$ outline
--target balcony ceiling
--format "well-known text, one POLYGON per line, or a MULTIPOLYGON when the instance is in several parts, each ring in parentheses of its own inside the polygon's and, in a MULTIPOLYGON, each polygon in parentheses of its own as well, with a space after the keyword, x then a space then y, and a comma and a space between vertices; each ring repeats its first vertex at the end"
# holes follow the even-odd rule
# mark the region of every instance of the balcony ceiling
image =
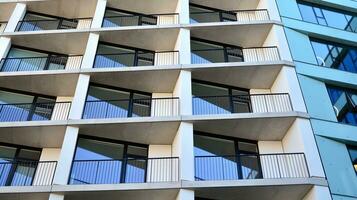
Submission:
POLYGON ((6 194, 0 194, 0 199, 3 200, 48 200, 49 198, 49 193, 11 193, 13 194, 10 193, 6 194))
POLYGON ((96 8, 97 2, 97 0, 49 0, 45 1, 32 1, 26 2, 26 3, 28 7, 27 9, 34 12, 44 13, 45 14, 64 17, 67 18, 80 18, 93 17, 96 8))
POLYGON ((100 32, 100 40, 103 41, 118 44, 130 46, 140 48, 151 50, 162 51, 167 51, 174 50, 176 42, 178 37, 179 29, 177 28, 153 28, 142 26, 144 27, 123 27, 126 29, 119 31, 115 31, 115 29, 109 29, 100 32))
POLYGON ((203 24, 197 24, 191 25, 191 36, 203 39, 224 43, 228 44, 235 45, 247 48, 248 47, 262 47, 273 25, 272 23, 267 23, 245 24, 238 24, 235 22, 231 23, 226 23, 226 25, 220 23, 214 23, 215 25, 210 26, 206 26, 203 24))
POLYGON ((12 44, 31 48, 60 53, 66 54, 83 55, 88 41, 89 33, 83 32, 75 32, 65 31, 59 34, 57 30, 53 31, 58 33, 47 34, 42 31, 31 32, 21 33, 17 32, 9 35, 12 40, 12 44))
POLYGON ((210 1, 204 0, 190 0, 190 3, 193 3, 202 5, 214 8, 225 10, 239 10, 256 9, 258 5, 260 0, 208 0, 210 1))
POLYGON ((149 14, 172 13, 175 13, 176 11, 177 4, 178 0, 130 0, 132 1, 124 0, 108 0, 107 7, 117 8, 118 9, 127 10, 140 13, 149 14))
POLYGON ((13 8, 14 10, 16 4, 14 3, 3 3, 1 4, 0 5, 0 21, 5 21, 6 23, 9 19, 13 11, 13 8))
MULTIPOLYGON (((41 74, 47 72, 51 73, 51 71, 40 71, 35 75, 25 75, 29 72, 17 72, 11 73, 13 75, 6 75, 10 73, 2 74, 0 74, 0 83, 1 87, 12 89, 20 90, 30 92, 47 95, 54 96, 73 96, 74 94, 79 74, 72 73, 74 74, 67 73, 53 74, 41 74)), ((57 72, 66 70, 56 70, 57 72)))

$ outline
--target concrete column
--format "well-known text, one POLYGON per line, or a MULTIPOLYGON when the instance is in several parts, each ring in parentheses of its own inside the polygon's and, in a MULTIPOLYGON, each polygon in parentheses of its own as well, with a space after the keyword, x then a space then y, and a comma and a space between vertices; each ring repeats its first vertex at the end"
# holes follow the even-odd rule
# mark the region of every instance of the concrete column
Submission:
POLYGON ((267 0, 260 0, 258 5, 257 8, 258 9, 267 9, 269 13, 270 19, 272 20, 281 21, 280 18, 279 12, 275 1, 267 0))
POLYGON ((94 28, 101 28, 103 19, 104 18, 107 2, 107 0, 98 0, 97 3, 95 12, 92 23, 91 27, 94 28))
POLYGON ((5 32, 14 32, 16 29, 18 22, 22 20, 24 17, 26 13, 26 4, 24 3, 17 3, 13 12, 4 31, 5 32))
POLYGON ((77 127, 67 126, 61 150, 59 160, 57 164, 56 172, 54 177, 53 184, 62 185, 66 185, 68 182, 69 177, 75 150, 79 132, 79 128, 77 127))
POLYGON ((181 180, 185 180, 194 181, 194 149, 193 144, 194 146, 193 139, 193 124, 191 123, 181 122, 180 126, 173 142, 172 149, 173 156, 179 157, 180 167, 180 178, 181 180))
POLYGON ((189 0, 178 0, 178 3, 176 9, 176 13, 179 13, 179 20, 180 24, 188 24, 190 23, 189 14, 189 0))
POLYGON ((175 97, 179 97, 180 105, 180 114, 183 115, 192 115, 192 97, 191 78, 191 73, 190 71, 182 70, 176 82, 176 85, 174 89, 173 96, 175 97))
POLYGON ((179 63, 182 64, 191 64, 191 55, 190 36, 190 30, 181 28, 179 33, 178 36, 175 46, 175 50, 178 50, 179 52, 179 63))
POLYGON ((176 200, 194 200, 195 198, 194 191, 192 190, 184 189, 180 189, 177 196, 176 195, 176 200))
POLYGON ((0 59, 3 58, 5 58, 7 55, 11 47, 11 39, 7 37, 0 37, 0 59))
POLYGON ((50 193, 49 198, 49 200, 64 200, 65 199, 65 195, 64 194, 60 194, 50 193))
POLYGON ((71 107, 71 109, 69 115, 69 119, 81 119, 82 117, 84 107, 86 99, 88 89, 90 80, 90 75, 88 75, 80 74, 78 78, 77 84, 71 107))
POLYGON ((290 53, 290 49, 288 45, 287 39, 286 39, 284 30, 283 26, 277 25, 273 25, 265 41, 264 42, 263 46, 277 46, 280 56, 281 59, 287 61, 293 61, 290 53))
POLYGON ((95 58, 99 41, 99 34, 94 33, 90 33, 88 39, 86 49, 84 54, 83 57, 81 68, 84 69, 88 69, 93 68, 95 58))

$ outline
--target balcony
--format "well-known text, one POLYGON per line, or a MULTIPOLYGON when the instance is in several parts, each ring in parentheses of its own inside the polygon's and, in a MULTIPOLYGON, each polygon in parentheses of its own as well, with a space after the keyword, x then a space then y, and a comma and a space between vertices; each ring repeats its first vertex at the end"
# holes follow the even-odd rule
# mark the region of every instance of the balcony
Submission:
POLYGON ((104 17, 102 25, 102 27, 116 27, 137 26, 149 26, 172 25, 179 24, 179 15, 178 13, 174 13, 172 14, 152 14, 148 15, 142 14, 124 15, 114 16, 108 16, 104 17))
POLYGON ((191 12, 190 15, 190 23, 192 24, 197 23, 201 23, 222 22, 242 22, 259 21, 270 20, 268 10, 264 9, 259 9, 255 10, 243 10, 219 11, 215 11, 191 12))
POLYGON ((51 30, 55 30, 76 29, 87 29, 91 28, 92 18, 76 18, 74 19, 60 19, 40 20, 25 20, 21 21, 17 24, 16 31, 34 31, 51 30))
POLYGON ((33 161, 11 160, 3 160, 3 158, 0 162, 0 187, 7 186, 48 186, 52 185, 52 183, 57 163, 58 162, 52 161, 33 161))
POLYGON ((179 98, 151 98, 149 99, 133 99, 111 100, 106 100, 86 101, 84 110, 82 119, 97 119, 120 118, 143 117, 160 117, 179 116, 179 98))
POLYGON ((195 181, 211 181, 249 179, 271 179, 294 178, 306 178, 310 177, 304 154, 302 153, 298 153, 294 154, 267 154, 257 155, 253 154, 251 155, 247 154, 231 156, 195 156, 195 181))
POLYGON ((141 66, 152 66, 175 65, 179 64, 179 51, 164 51, 162 52, 144 52, 130 53, 108 54, 97 54, 95 58, 94 68, 118 68, 122 67, 141 66))
POLYGON ((55 55, 57 56, 37 57, 32 57, 10 58, 5 58, 0 61, 0 72, 8 72, 27 71, 31 71, 54 70, 70 70, 79 69, 81 66, 83 56, 61 56, 55 55))
POLYGON ((191 64, 204 64, 217 63, 240 62, 260 62, 277 61, 281 60, 279 53, 278 47, 271 47, 249 48, 232 48, 226 49, 217 48, 194 50, 191 51, 191 64))
POLYGON ((5 22, 0 22, 0 33, 3 33, 6 27, 7 23, 5 22))
POLYGON ((71 102, 50 102, 48 103, 36 103, 4 104, 0 104, 0 122, 9 122, 30 121, 37 121, 60 120, 67 120, 69 112, 71 106, 71 102))
POLYGON ((94 184, 108 184, 131 183, 144 183, 167 182, 175 182, 179 181, 179 159, 175 157, 170 157, 166 158, 130 158, 119 160, 83 160, 73 161, 73 163, 69 180, 69 184, 73 185, 94 184))

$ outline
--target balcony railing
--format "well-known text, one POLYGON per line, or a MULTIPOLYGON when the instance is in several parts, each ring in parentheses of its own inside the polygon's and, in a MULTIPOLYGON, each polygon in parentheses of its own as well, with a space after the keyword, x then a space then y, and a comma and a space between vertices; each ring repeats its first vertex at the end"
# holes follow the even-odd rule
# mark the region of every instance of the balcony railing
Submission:
POLYGON ((57 56, 37 57, 33 57, 11 58, 6 58, 1 60, 0 63, 0 71, 3 72, 26 71, 30 71, 53 70, 61 70, 65 69, 68 70, 75 69, 79 69, 81 66, 83 56, 79 56, 75 55, 77 56, 57 56))
POLYGON ((179 115, 179 98, 152 98, 150 99, 133 99, 111 100, 86 101, 83 115, 83 119, 93 119, 116 118, 142 117, 162 117, 175 116, 179 115))
POLYGON ((58 120, 67 120, 71 106, 71 102, 51 102, 49 103, 33 103, 11 104, 0 104, 0 122, 28 121, 35 121, 58 120))
POLYGON ((219 22, 235 22, 233 21, 244 22, 257 21, 270 20, 268 10, 264 9, 260 9, 262 10, 243 10, 223 11, 219 11, 197 12, 191 12, 190 15, 190 23, 200 23, 219 22))
POLYGON ((91 28, 92 18, 78 18, 74 19, 61 19, 41 20, 25 20, 21 21, 17 24, 16 31, 32 31, 49 30, 53 30, 74 29, 87 29, 91 28))
POLYGON ((55 173, 57 162, 53 161, 22 161, 18 160, 14 161, 6 161, 2 160, 0 163, 0 186, 45 186, 52 185, 53 178, 55 173))
POLYGON ((131 53, 109 54, 97 54, 95 58, 94 68, 115 68, 122 67, 145 66, 154 66, 171 65, 175 65, 179 64, 179 51, 165 51, 161 52, 149 53, 151 52, 143 53, 131 53))
POLYGON ((219 49, 213 49, 191 50, 191 64, 204 64, 215 63, 238 62, 256 62, 273 61, 277 61, 281 60, 278 48, 276 47, 259 47, 257 48, 245 48, 241 50, 237 48, 237 49, 224 50, 223 48, 219 49))
POLYGON ((306 178, 310 176, 304 153, 293 153, 291 154, 265 154, 259 155, 253 154, 249 155, 249 154, 229 156, 199 156, 195 157, 195 177, 196 181, 228 180, 249 179, 297 178, 306 178))
POLYGON ((117 27, 134 26, 138 26, 159 25, 168 25, 179 24, 179 14, 175 13, 171 14, 162 14, 140 15, 130 15, 112 16, 104 17, 103 24, 102 22, 102 27, 117 27))
POLYGON ((0 33, 3 33, 5 30, 7 23, 8 22, 0 22, 0 33))
POLYGON ((248 95, 214 96, 199 96, 193 97, 193 103, 192 101, 193 111, 193 115, 206 115, 221 114, 242 113, 246 113, 281 112, 289 112, 293 110, 289 94, 281 93, 277 93, 275 94, 260 94, 248 95))
POLYGON ((174 157, 170 157, 166 158, 142 158, 114 160, 89 160, 73 161, 70 178, 69 179, 69 184, 109 184, 130 183, 175 182, 179 181, 179 159, 174 157))

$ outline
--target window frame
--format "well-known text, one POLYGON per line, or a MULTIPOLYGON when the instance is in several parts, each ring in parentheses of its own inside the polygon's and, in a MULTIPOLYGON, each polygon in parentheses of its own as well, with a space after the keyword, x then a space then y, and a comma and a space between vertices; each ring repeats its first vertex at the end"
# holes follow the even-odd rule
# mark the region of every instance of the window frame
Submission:
MULTIPOLYGON (((110 7, 106 7, 105 12, 108 10, 114 11, 116 12, 120 12, 128 14, 129 17, 138 16, 138 22, 137 26, 141 26, 143 25, 143 21, 143 17, 147 17, 150 18, 155 19, 156 23, 157 24, 153 24, 145 23, 144 24, 151 25, 157 25, 158 23, 158 17, 153 14, 150 14, 140 13, 132 11, 126 10, 110 7)), ((104 27, 103 27, 104 21, 106 17, 104 15, 101 26, 103 28, 106 28, 104 27)))
POLYGON ((353 170, 355 171, 356 177, 357 175, 357 169, 353 166, 357 165, 357 162, 355 165, 353 158, 352 160, 352 156, 350 152, 351 149, 357 152, 357 146, 350 145, 346 145, 348 152, 352 165, 353 170))

